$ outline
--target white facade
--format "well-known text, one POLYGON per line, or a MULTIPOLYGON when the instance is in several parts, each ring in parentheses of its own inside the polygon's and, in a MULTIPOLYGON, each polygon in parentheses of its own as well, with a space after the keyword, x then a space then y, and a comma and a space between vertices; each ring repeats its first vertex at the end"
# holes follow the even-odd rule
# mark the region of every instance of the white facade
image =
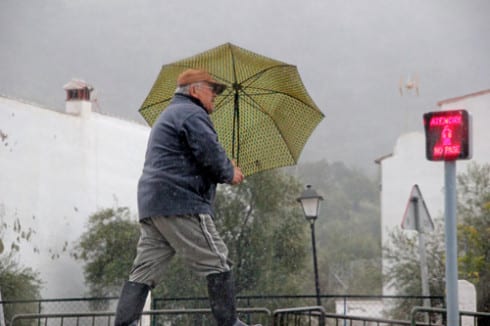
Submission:
MULTIPOLYGON (((85 290, 81 266, 62 250, 66 242, 71 246, 84 230, 89 216, 101 208, 128 206, 136 216, 136 185, 142 169, 147 140, 150 128, 140 124, 92 112, 89 101, 67 101, 67 113, 61 113, 0 96, 0 219, 11 226, 17 217, 23 230, 32 229, 35 233, 30 242, 21 246, 20 263, 40 272, 40 276, 45 282, 42 294, 44 298, 73 297, 84 295, 85 290), (59 259, 51 259, 50 255, 60 254, 59 259)), ((13 232, 3 233, 4 243, 8 250, 13 232)))
MULTIPOLYGON (((398 139, 392 154, 379 160, 381 174, 381 209, 382 243, 387 244, 388 234, 395 228, 399 228, 409 199, 411 189, 414 184, 418 184, 432 219, 442 218, 444 211, 444 163, 428 161, 425 157, 425 135, 421 132, 413 132, 401 135, 398 139)), ((475 162, 479 164, 490 163, 490 124, 490 90, 480 92, 442 101, 438 103, 440 111, 466 109, 472 116, 473 155, 471 160, 457 160, 456 169, 457 173, 465 172, 468 162, 475 162)), ((393 289, 384 288, 384 294, 393 294, 393 289)))

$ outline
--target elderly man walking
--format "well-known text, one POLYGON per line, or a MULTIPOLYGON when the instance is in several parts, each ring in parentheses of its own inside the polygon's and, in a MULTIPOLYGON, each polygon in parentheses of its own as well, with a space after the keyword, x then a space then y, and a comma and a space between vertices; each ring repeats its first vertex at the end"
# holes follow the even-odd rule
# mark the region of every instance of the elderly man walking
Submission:
POLYGON ((210 74, 204 70, 188 69, 181 73, 177 80, 177 88, 171 103, 162 113, 153 126, 150 135, 142 175, 138 184, 138 205, 140 224, 140 237, 137 247, 137 254, 127 282, 123 286, 116 313, 115 326, 136 325, 141 314, 148 292, 163 280, 169 261, 178 254, 194 272, 207 278, 210 305, 218 326, 247 326, 237 316, 234 282, 227 248, 216 229, 213 219, 213 205, 217 183, 240 184, 244 178, 240 168, 227 158, 225 151, 218 141, 217 135, 209 116, 213 112, 215 97, 223 92, 226 86, 214 80, 210 74))

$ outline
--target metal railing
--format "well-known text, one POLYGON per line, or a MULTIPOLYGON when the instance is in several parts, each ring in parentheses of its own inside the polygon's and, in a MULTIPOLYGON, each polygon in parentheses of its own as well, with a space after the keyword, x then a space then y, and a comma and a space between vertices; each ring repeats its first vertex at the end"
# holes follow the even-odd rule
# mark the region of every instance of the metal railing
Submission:
POLYGON ((323 307, 319 306, 314 306, 310 307, 302 307, 282 309, 278 309, 273 312, 273 326, 307 326, 315 325, 322 326, 326 325, 345 326, 408 326, 412 324, 407 320, 396 320, 379 318, 375 318, 359 316, 353 316, 327 313, 323 307))
MULTIPOLYGON (((239 317, 246 322, 260 323, 264 326, 326 326, 439 326, 446 325, 445 318, 446 310, 438 308, 414 307, 411 313, 411 320, 400 320, 333 314, 325 312, 325 308, 321 306, 308 306, 302 307, 275 309, 272 314, 269 309, 262 307, 238 308, 239 317), (430 313, 430 318, 425 317, 430 313)), ((27 314, 21 314, 14 316, 10 322, 11 326, 35 325, 40 326, 112 326, 115 313, 113 310, 103 312, 77 313, 27 314)), ((142 320, 146 318, 145 325, 171 326, 190 325, 197 326, 214 325, 210 309, 198 308, 194 309, 161 309, 142 312, 142 320)), ((485 326, 489 325, 490 313, 460 311, 459 325, 485 326)))
MULTIPOLYGON (((411 326, 420 325, 446 325, 446 309, 439 308, 417 307, 413 307, 411 313, 411 326), (421 318, 427 320, 423 323, 420 322, 421 318)), ((486 312, 479 312, 459 311, 459 325, 486 326, 490 325, 490 313, 486 312)))
POLYGON ((273 312, 273 326, 290 326, 313 325, 319 325, 321 326, 325 325, 325 311, 324 307, 320 306, 313 306, 309 307, 300 307, 292 308, 278 309, 273 312))
POLYGON ((346 326, 411 326, 410 321, 406 320, 401 320, 381 318, 368 317, 333 314, 325 313, 325 322, 327 325, 346 326))
MULTIPOLYGON (((425 297, 415 296, 392 296, 370 295, 321 295, 323 305, 328 313, 347 314, 358 316, 373 317, 410 320, 410 311, 413 306, 420 306, 425 297), (401 314, 394 315, 391 309, 403 306, 406 311, 401 314), (362 309, 353 310, 355 305, 362 304, 362 309), (383 310, 378 309, 381 304, 383 310)), ((6 314, 7 322, 16 314, 45 314, 68 313, 89 313, 115 310, 118 297, 106 297, 102 298, 74 298, 6 301, 0 301, 6 314)), ((293 307, 310 307, 316 305, 316 295, 249 295, 237 297, 238 307, 266 307, 271 310, 293 307)), ((175 297, 173 298, 153 298, 151 305, 151 310, 172 309, 194 309, 209 308, 209 299, 205 297, 175 297)), ((434 306, 444 308, 444 297, 434 296, 430 298, 434 306)))
MULTIPOLYGON (((112 326, 115 314, 113 310, 103 312, 81 313, 63 313, 41 314, 23 314, 15 315, 10 322, 11 326, 29 325, 46 326, 112 326)), ((143 311, 141 320, 147 317, 152 318, 145 323, 148 325, 169 325, 173 326, 184 325, 192 325, 196 326, 203 325, 214 325, 214 321, 211 317, 211 309, 162 309, 158 310, 143 311)), ((253 307, 251 308, 238 308, 237 310, 241 318, 245 320, 253 318, 255 322, 261 322, 264 326, 270 325, 271 311, 266 308, 260 307, 253 307)))
POLYGON ((11 319, 10 324, 11 326, 28 325, 36 325, 41 326, 54 325, 58 325, 62 326, 67 325, 90 325, 94 326, 99 325, 112 325, 111 320, 115 314, 115 312, 103 312, 81 313, 75 312, 77 313, 63 313, 41 314, 20 314, 16 315, 11 319))
MULTIPOLYGON (((428 297, 420 296, 404 296, 392 295, 388 296, 378 295, 320 295, 324 307, 328 307, 327 310, 331 310, 333 306, 337 303, 341 311, 347 311, 351 303, 359 301, 373 301, 371 306, 366 304, 367 315, 372 316, 377 312, 374 301, 383 302, 384 307, 395 307, 402 304, 409 307, 403 318, 408 320, 410 316, 410 308, 414 306, 419 306, 423 301, 423 299, 430 299, 434 306, 441 307, 445 307, 444 296, 432 296, 428 297)), ((288 307, 299 307, 316 306, 316 295, 249 295, 245 296, 238 296, 237 300, 240 306, 265 306, 273 310, 288 307)), ((180 306, 193 307, 206 307, 209 303, 207 297, 190 297, 186 298, 154 298, 152 304, 152 309, 176 308, 180 306)), ((384 313, 389 315, 389 311, 385 310, 384 313)))
MULTIPOLYGON (((74 311, 85 312, 111 310, 106 307, 117 304, 118 297, 92 297, 90 298, 67 298, 51 299, 29 300, 5 300, 0 302, 4 307, 16 307, 26 313, 45 313, 69 311, 74 311)), ((285 307, 304 306, 315 305, 316 299, 316 295, 248 295, 244 296, 237 296, 237 301, 243 306, 271 306, 285 307)), ((433 300, 439 306, 444 307, 444 296, 438 296, 425 297, 421 296, 398 296, 394 295, 390 296, 376 295, 320 295, 321 299, 326 302, 334 300, 341 302, 345 305, 349 302, 356 300, 382 300, 385 302, 404 302, 415 303, 411 306, 417 306, 416 302, 421 301, 425 298, 433 300)), ((157 297, 152 300, 152 309, 162 309, 172 305, 182 305, 195 308, 199 307, 207 307, 209 303, 208 297, 177 297, 159 298, 157 297)))

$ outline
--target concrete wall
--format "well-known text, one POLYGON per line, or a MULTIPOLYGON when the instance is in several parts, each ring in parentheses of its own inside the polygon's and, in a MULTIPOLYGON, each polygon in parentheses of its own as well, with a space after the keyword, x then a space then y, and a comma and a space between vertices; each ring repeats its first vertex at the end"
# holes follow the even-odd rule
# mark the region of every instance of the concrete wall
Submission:
MULTIPOLYGON (((92 112, 81 115, 73 115, 46 109, 19 101, 0 97, 0 217, 10 225, 18 217, 24 230, 31 228, 35 231, 31 241, 21 247, 20 263, 38 270, 45 283, 42 293, 45 298, 81 296, 84 290, 82 270, 78 263, 61 251, 66 242, 72 244, 84 230, 89 215, 100 209, 126 205, 136 215, 136 186, 142 167, 150 127, 92 112), (49 259, 53 254, 61 254, 59 259, 49 259)), ((10 247, 12 232, 4 235, 6 247, 10 247)))

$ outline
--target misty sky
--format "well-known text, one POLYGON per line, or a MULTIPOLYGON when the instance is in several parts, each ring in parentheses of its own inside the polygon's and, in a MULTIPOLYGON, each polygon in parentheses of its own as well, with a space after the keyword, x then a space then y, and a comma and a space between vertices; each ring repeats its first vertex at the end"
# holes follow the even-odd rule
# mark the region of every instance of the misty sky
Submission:
POLYGON ((132 0, 0 0, 0 94, 30 101, 55 110, 64 110, 64 93, 62 86, 72 78, 82 79, 95 86, 99 109, 103 113, 143 122, 137 111, 152 85, 162 65, 198 53, 227 42, 297 66, 307 89, 326 117, 317 128, 303 152, 302 160, 345 161, 348 165, 374 171, 374 159, 391 152, 399 133, 415 130, 422 131, 422 114, 437 108, 438 101, 490 88, 490 0, 300 0, 222 0, 216 1, 132 0), (420 97, 412 93, 400 96, 398 88, 401 76, 405 79, 415 74, 420 78, 420 97))

